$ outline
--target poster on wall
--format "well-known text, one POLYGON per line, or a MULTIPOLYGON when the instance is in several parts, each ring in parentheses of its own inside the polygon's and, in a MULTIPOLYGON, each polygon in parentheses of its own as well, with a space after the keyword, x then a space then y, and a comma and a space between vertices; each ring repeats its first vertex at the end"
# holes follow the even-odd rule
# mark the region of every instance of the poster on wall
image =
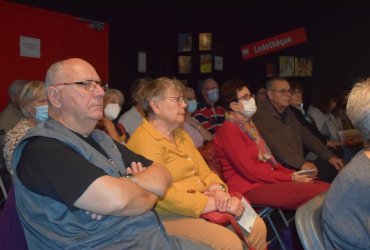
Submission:
POLYGON ((212 48, 212 33, 199 33, 199 49, 200 51, 204 51, 211 50, 212 48))
POLYGON ((138 72, 145 73, 147 70, 146 56, 146 52, 138 52, 138 72))
POLYGON ((282 77, 293 77, 294 75, 294 57, 290 56, 280 56, 279 59, 279 76, 282 77))
POLYGON ((217 70, 222 71, 223 69, 223 57, 221 56, 215 56, 214 59, 214 69, 217 70))
POLYGON ((178 73, 191 73, 192 64, 192 60, 191 56, 178 56, 178 73))
POLYGON ((204 54, 200 55, 200 72, 203 73, 211 73, 212 71, 212 55, 210 54, 204 54))
POLYGON ((311 57, 295 57, 294 68, 294 76, 301 77, 312 77, 312 72, 313 58, 311 57))
POLYGON ((24 57, 39 58, 41 57, 41 40, 37 38, 28 37, 24 36, 20 36, 20 56, 24 57))
POLYGON ((192 50, 192 34, 190 33, 178 33, 178 52, 188 52, 192 50))

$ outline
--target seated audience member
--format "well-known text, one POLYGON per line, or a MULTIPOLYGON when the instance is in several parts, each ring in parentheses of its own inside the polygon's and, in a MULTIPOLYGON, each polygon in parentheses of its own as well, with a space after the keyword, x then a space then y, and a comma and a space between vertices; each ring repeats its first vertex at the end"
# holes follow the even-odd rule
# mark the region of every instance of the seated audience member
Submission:
POLYGON ((256 103, 264 102, 267 98, 266 89, 264 87, 260 87, 256 92, 256 103))
POLYGON ((289 108, 289 104, 291 93, 290 86, 287 80, 283 78, 276 77, 269 80, 266 85, 268 100, 259 104, 256 114, 253 116, 253 120, 261 135, 265 140, 273 155, 277 158, 278 162, 282 163, 287 166, 298 169, 311 169, 318 170, 318 177, 322 180, 330 182, 334 179, 337 173, 343 166, 343 162, 330 151, 326 147, 322 142, 309 131, 306 127, 299 123, 289 108), (304 157, 303 146, 305 146, 314 153, 319 156, 314 162, 306 161, 304 157))
POLYGON ((242 193, 252 204, 269 206, 278 208, 295 210, 301 205, 319 194, 326 191, 330 187, 328 183, 318 181, 314 181, 314 175, 306 174, 299 174, 282 166, 277 162, 263 139, 260 135, 251 118, 257 110, 255 100, 244 82, 240 80, 231 80, 223 84, 221 91, 221 104, 227 112, 225 114, 225 121, 215 136, 214 143, 214 147, 222 168, 223 176, 230 190, 242 193))
POLYGON ((193 243, 167 235, 153 208, 159 196, 163 195, 171 183, 171 176, 164 166, 150 161, 132 152, 100 130, 94 130, 96 124, 103 116, 103 98, 106 85, 102 83, 93 66, 81 59, 73 58, 55 63, 48 69, 45 82, 49 106, 49 119, 30 129, 14 150, 12 165, 14 175, 17 210, 21 220, 29 249, 185 249, 194 247, 193 243), (138 171, 142 171, 133 175, 127 173, 138 171))
POLYGON ((124 98, 122 92, 117 89, 107 89, 103 98, 104 115, 97 125, 97 128, 104 130, 105 132, 115 140, 122 143, 126 143, 126 135, 125 128, 119 123, 116 124, 113 122, 117 117, 121 109, 124 102, 124 98))
POLYGON ((191 115, 197 108, 197 102, 194 90, 190 87, 186 87, 184 91, 184 97, 187 101, 187 105, 184 124, 183 128, 190 136, 194 143, 197 148, 203 146, 204 141, 208 141, 213 139, 213 135, 202 126, 199 122, 199 121, 192 117, 191 115))
POLYGON ((131 92, 131 99, 132 105, 131 109, 124 113, 119 119, 118 123, 122 124, 126 131, 127 135, 132 135, 136 128, 140 125, 142 121, 144 116, 144 111, 143 113, 142 109, 138 103, 139 96, 142 89, 142 88, 152 80, 151 78, 140 78, 142 79, 138 79, 132 84, 130 94, 131 92))
POLYGON ((44 83, 41 81, 32 81, 25 84, 22 89, 18 97, 18 105, 23 117, 10 131, 8 131, 5 138, 4 155, 6 167, 12 176, 13 172, 11 168, 11 162, 12 156, 14 149, 17 144, 27 132, 31 128, 37 125, 38 122, 45 121, 48 117, 48 108, 44 86, 44 83))
MULTIPOLYGON (((8 93, 9 99, 7 107, 0 112, 0 170, 5 170, 5 160, 3 156, 3 150, 5 143, 5 137, 6 133, 16 125, 22 117, 22 115, 17 102, 18 96, 23 86, 27 82, 24 80, 16 80, 10 85, 8 89, 8 93)), ((7 173, 1 171, 0 174, 1 174, 0 178, 6 179, 11 176, 6 176, 7 173), (5 176, 2 175, 5 174, 5 176)))
POLYGON ((0 116, 0 130, 3 129, 7 132, 17 124, 22 117, 23 117, 21 112, 17 103, 18 96, 24 85, 24 84, 28 82, 24 80, 16 80, 9 86, 8 91, 9 101, 7 107, 3 110, 1 111, 0 116))
MULTIPOLYGON (((242 249, 241 241, 235 234, 228 229, 219 225, 211 223, 199 218, 202 214, 214 211, 226 212, 238 217, 242 214, 245 208, 239 199, 231 196, 227 191, 227 187, 215 173, 211 171, 198 151, 187 133, 179 127, 184 121, 186 105, 186 100, 183 96, 184 87, 180 81, 163 77, 153 81, 144 88, 142 105, 145 112, 146 118, 129 140, 128 147, 138 153, 156 162, 164 164, 171 174, 173 179, 173 183, 162 198, 158 202, 156 208, 168 233, 209 245, 214 249, 242 249)), ((257 217, 251 232, 245 239, 256 249, 266 249, 266 228, 261 218, 257 217)))
POLYGON ((290 82, 291 91, 291 95, 289 103, 290 105, 289 107, 292 112, 300 123, 310 130, 313 135, 314 135, 323 143, 328 147, 335 149, 339 146, 338 142, 333 141, 329 140, 329 138, 323 135, 317 128, 315 122, 312 118, 307 115, 303 107, 303 90, 302 86, 298 83, 296 82, 292 82, 291 84, 290 82))
POLYGON ((370 165, 370 81, 369 77, 367 80, 359 82, 354 86, 348 97, 347 110, 347 114, 353 124, 360 132, 364 138, 364 147, 338 175, 332 184, 326 196, 322 209, 322 217, 324 244, 326 249, 370 249, 370 191, 370 173, 369 169, 370 165))
POLYGON ((224 121, 224 113, 225 113, 224 109, 217 104, 217 102, 219 99, 219 87, 217 82, 213 78, 209 78, 204 81, 202 88, 202 99, 198 108, 192 115, 201 123, 201 125, 211 133, 214 134, 224 121))
POLYGON ((339 133, 340 130, 343 130, 343 127, 334 116, 332 112, 336 107, 340 99, 340 93, 334 89, 327 89, 316 93, 313 102, 310 106, 307 113, 312 119, 320 132, 336 144, 333 144, 340 148, 343 153, 343 156, 346 162, 350 161, 353 156, 360 150, 359 146, 363 143, 358 140, 341 140, 339 133))
MULTIPOLYGON (((24 85, 19 95, 17 103, 22 113, 23 117, 12 129, 8 131, 5 138, 4 155, 6 166, 10 174, 13 175, 11 167, 12 154, 16 145, 22 138, 26 134, 29 129, 37 125, 38 122, 45 121, 48 117, 48 107, 44 87, 44 83, 40 81, 31 81, 24 85)), ((0 249, 27 249, 27 246, 24 234, 16 208, 14 191, 14 187, 12 186, 9 191, 7 200, 3 211, 0 216, 1 227, 0 240, 0 249)))

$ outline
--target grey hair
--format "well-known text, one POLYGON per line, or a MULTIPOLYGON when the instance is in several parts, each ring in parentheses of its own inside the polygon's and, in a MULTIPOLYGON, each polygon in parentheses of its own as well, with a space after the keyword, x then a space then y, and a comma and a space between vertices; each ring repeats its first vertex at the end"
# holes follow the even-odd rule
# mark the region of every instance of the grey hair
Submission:
POLYGON ((123 94, 120 90, 116 89, 107 89, 103 98, 105 104, 106 99, 109 99, 107 98, 113 95, 116 95, 118 97, 119 101, 119 105, 122 107, 124 103, 124 98, 123 94))
POLYGON ((286 81, 288 82, 287 78, 283 77, 272 77, 274 78, 270 78, 266 83, 266 90, 270 90, 273 89, 273 86, 276 81, 286 81))
POLYGON ((347 110, 347 114, 352 123, 360 132, 363 136, 365 140, 365 146, 370 146, 370 78, 365 79, 367 80, 358 81, 354 86, 348 96, 348 100, 346 110, 347 110))
POLYGON ((176 91, 182 94, 185 88, 183 84, 178 80, 174 78, 165 77, 161 77, 156 79, 145 85, 140 96, 140 100, 139 103, 144 112, 146 117, 150 116, 148 115, 153 115, 153 110, 150 104, 151 101, 159 101, 164 99, 166 90, 170 88, 174 88, 176 91))

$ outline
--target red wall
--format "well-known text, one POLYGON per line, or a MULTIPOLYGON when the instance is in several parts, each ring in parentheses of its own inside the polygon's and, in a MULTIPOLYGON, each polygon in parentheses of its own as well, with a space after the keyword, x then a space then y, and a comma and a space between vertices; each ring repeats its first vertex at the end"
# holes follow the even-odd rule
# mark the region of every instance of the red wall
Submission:
POLYGON ((44 80, 47 68, 53 63, 59 60, 74 57, 79 57, 84 59, 91 63, 96 69, 99 75, 103 81, 109 81, 109 28, 108 24, 104 23, 104 29, 100 31, 90 28, 90 25, 86 22, 81 21, 75 17, 44 10, 6 2, 0 2, 0 48, 1 53, 0 58, 0 111, 4 108, 8 101, 7 89, 10 84, 16 79, 35 80, 44 80), (20 36, 32 37, 40 39, 41 54, 41 58, 20 57, 20 36))

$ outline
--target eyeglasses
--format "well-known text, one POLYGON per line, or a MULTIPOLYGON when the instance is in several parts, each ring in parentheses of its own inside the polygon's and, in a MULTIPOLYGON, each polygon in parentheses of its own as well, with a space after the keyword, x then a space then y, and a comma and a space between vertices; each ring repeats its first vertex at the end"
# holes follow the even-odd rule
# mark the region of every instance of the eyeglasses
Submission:
POLYGON ((76 82, 64 83, 60 83, 54 84, 54 86, 69 85, 81 85, 85 87, 85 90, 90 91, 90 92, 95 90, 98 84, 105 92, 108 89, 109 85, 109 84, 104 82, 93 80, 86 80, 84 81, 76 82))
POLYGON ((251 99, 252 98, 254 98, 254 95, 252 94, 246 94, 238 98, 238 100, 243 100, 247 101, 251 99))
POLYGON ((277 92, 284 95, 291 94, 292 94, 292 89, 288 88, 290 89, 282 89, 278 90, 274 89, 270 89, 271 91, 276 92, 277 92))
POLYGON ((187 103, 188 99, 184 97, 166 97, 171 99, 173 100, 178 104, 180 105, 182 103, 187 103))

